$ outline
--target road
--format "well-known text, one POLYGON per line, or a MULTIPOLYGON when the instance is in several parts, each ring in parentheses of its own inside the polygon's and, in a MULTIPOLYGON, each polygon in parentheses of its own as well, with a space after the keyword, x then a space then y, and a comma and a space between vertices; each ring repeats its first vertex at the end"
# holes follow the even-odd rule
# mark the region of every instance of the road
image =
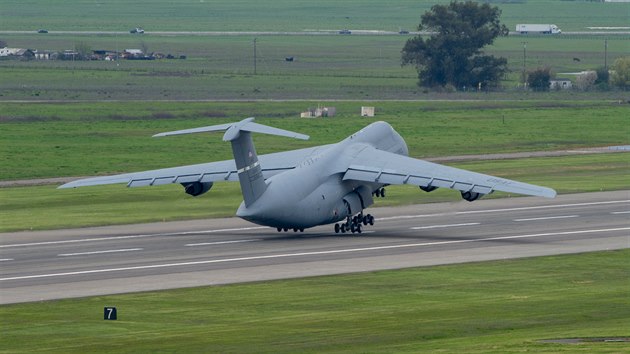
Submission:
POLYGON ((534 198, 514 198, 482 200, 472 203, 458 202, 369 209, 377 218, 375 226, 367 226, 361 235, 333 234, 331 225, 314 228, 301 233, 279 233, 274 229, 257 226, 235 218, 104 227, 50 231, 0 234, 0 300, 2 304, 119 293, 346 273, 512 258, 630 248, 630 190, 566 195, 561 195, 554 199, 534 198))
MULTIPOLYGON (((81 31, 51 30, 47 33, 41 34, 34 30, 27 31, 21 30, 1 30, 0 34, 34 34, 39 36, 54 35, 71 35, 100 36, 104 35, 115 36, 146 36, 150 35, 155 36, 166 36, 170 37, 179 36, 348 36, 348 34, 340 34, 338 29, 309 29, 311 30, 293 31, 147 31, 143 34, 133 34, 128 31, 81 31)), ((511 31, 508 35, 525 37, 538 36, 575 36, 573 35, 588 36, 625 35, 629 35, 630 31, 623 29, 617 29, 613 30, 600 30, 574 31, 564 32, 559 35, 551 35, 535 34, 523 35, 518 32, 511 31)), ((424 32, 413 31, 408 33, 402 34, 396 31, 375 30, 367 29, 351 29, 351 36, 389 36, 393 35, 410 36, 420 35, 427 36, 434 33, 423 31, 424 32)))

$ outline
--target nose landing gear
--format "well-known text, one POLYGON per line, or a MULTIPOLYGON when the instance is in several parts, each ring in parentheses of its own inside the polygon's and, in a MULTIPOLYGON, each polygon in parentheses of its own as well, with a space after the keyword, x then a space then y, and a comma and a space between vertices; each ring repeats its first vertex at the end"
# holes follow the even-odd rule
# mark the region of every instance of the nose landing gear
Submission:
POLYGON ((335 233, 344 233, 348 232, 355 233, 362 233, 362 225, 365 226, 369 225, 374 225, 374 217, 370 214, 365 215, 364 216, 362 212, 357 215, 353 217, 348 216, 346 222, 339 224, 335 224, 334 229, 335 233))

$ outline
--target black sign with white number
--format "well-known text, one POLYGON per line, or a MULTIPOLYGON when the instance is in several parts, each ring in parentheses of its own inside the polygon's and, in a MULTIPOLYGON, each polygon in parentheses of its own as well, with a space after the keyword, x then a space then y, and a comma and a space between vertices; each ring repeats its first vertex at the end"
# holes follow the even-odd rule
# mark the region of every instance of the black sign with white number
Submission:
POLYGON ((104 307, 104 320, 117 320, 117 311, 116 307, 104 307))

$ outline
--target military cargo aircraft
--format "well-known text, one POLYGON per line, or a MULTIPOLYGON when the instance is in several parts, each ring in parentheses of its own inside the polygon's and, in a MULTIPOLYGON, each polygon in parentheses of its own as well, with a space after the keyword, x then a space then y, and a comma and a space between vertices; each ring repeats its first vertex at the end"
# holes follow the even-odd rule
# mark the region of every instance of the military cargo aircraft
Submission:
POLYGON ((243 200, 235 215, 259 225, 274 227, 279 231, 299 231, 316 226, 334 223, 335 233, 361 233, 364 226, 374 225, 374 216, 362 212, 374 203, 374 197, 384 197, 387 185, 415 185, 427 193, 441 187, 458 190, 464 200, 473 201, 496 190, 505 192, 553 198, 557 194, 553 189, 472 172, 408 157, 408 148, 402 137, 385 121, 372 123, 338 143, 257 156, 251 133, 261 133, 307 140, 309 136, 256 123, 252 117, 239 122, 161 133, 153 137, 159 137, 185 134, 224 131, 223 140, 231 142, 234 159, 201 164, 77 180, 63 185, 58 188, 69 188, 107 184, 126 183, 128 187, 153 186, 175 183, 181 184, 187 194, 198 196, 208 192, 215 182, 240 181, 243 200))

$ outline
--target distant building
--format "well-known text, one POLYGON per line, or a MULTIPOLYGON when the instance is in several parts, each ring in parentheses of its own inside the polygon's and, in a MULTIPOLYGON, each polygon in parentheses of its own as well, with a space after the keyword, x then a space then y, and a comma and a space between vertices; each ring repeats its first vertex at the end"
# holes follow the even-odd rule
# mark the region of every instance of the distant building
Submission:
POLYGON ((34 58, 35 55, 33 50, 29 49, 17 48, 10 48, 6 47, 4 48, 0 48, 0 57, 7 57, 11 56, 16 57, 30 59, 34 58))
POLYGON ((34 51, 34 56, 36 60, 52 60, 56 59, 57 56, 57 52, 45 50, 41 51, 37 50, 34 51))
POLYGON ((572 83, 570 79, 562 78, 557 78, 555 79, 551 79, 550 82, 550 89, 571 89, 572 87, 572 83))
POLYGON ((363 106, 361 108, 361 116, 364 117, 374 117, 375 115, 375 107, 363 106))
POLYGON ((336 112, 336 107, 319 107, 315 108, 310 108, 306 111, 301 113, 300 116, 302 118, 308 118, 327 117, 331 117, 335 116, 336 112))

